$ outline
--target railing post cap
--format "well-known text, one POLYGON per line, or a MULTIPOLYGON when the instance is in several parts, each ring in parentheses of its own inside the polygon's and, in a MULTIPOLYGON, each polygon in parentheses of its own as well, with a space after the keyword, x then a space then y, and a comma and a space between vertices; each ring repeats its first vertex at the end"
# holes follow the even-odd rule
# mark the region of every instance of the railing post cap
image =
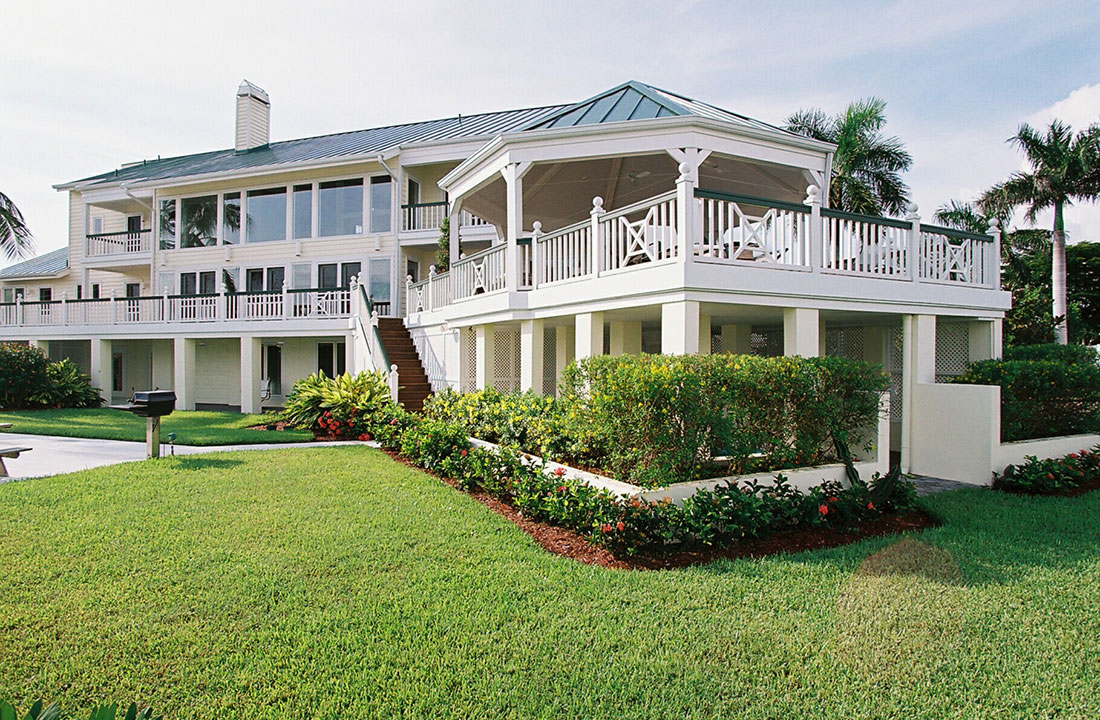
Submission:
POLYGON ((816 185, 809 185, 806 190, 807 198, 806 196, 805 204, 816 204, 821 202, 821 189, 816 185))
POLYGON ((603 212, 603 205, 604 201, 602 197, 598 196, 595 196, 592 201, 593 207, 593 212, 603 212))
POLYGON ((536 233, 541 233, 542 229, 542 225, 541 221, 537 220, 533 224, 533 231, 536 233))
POLYGON ((1000 220, 996 218, 991 218, 988 225, 987 232, 993 234, 1000 231, 1000 220))
POLYGON ((390 371, 394 373, 398 372, 398 365, 396 364, 391 364, 390 367, 390 371))
POLYGON ((117 289, 112 289, 110 295, 113 300, 117 297, 117 289))
POLYGON ((437 268, 435 264, 434 264, 430 266, 429 271, 429 276, 433 276, 437 274, 437 268))
POLYGON ((692 166, 687 161, 679 163, 677 168, 680 175, 681 180, 689 179, 692 171, 692 166))

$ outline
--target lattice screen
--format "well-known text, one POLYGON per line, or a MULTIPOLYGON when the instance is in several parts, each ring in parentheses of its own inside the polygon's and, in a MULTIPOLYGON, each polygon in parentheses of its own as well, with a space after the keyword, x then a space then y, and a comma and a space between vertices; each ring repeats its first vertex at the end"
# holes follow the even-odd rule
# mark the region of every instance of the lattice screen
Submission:
POLYGON ((865 336, 863 327, 839 327, 826 329, 826 355, 833 356, 839 356, 854 360, 863 360, 865 356, 865 336))
POLYGON ((476 375, 477 353, 476 332, 474 328, 466 328, 461 330, 461 346, 460 351, 463 357, 464 365, 461 381, 461 391, 470 392, 476 389, 476 375))
POLYGON ((903 399, 902 384, 903 352, 903 328, 899 326, 893 329, 889 336, 889 343, 886 368, 890 381, 890 398, 891 420, 900 422, 902 418, 903 399))
POLYGON ((721 333, 711 334, 710 343, 710 350, 711 354, 718 354, 723 352, 722 337, 721 333))
POLYGON ((969 326, 965 323, 937 323, 936 334, 936 382, 945 382, 964 373, 969 362, 970 351, 969 344, 969 326))
POLYGON ((753 327, 750 334, 750 342, 752 354, 770 357, 777 357, 783 355, 784 340, 782 327, 777 328, 773 327, 767 328, 753 327))
POLYGON ((557 373, 556 369, 557 353, 557 336, 556 329, 552 327, 546 327, 544 331, 543 342, 543 395, 557 397, 557 373))
POLYGON ((520 334, 518 328, 497 328, 494 334, 494 342, 492 350, 493 385, 502 392, 518 391, 520 387, 520 334))

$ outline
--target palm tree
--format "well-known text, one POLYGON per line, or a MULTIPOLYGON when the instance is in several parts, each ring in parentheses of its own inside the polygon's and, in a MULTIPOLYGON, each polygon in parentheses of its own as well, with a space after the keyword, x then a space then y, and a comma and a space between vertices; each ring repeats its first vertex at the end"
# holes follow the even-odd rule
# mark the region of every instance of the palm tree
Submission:
POLYGON ((829 118, 822 109, 800 110, 787 118, 786 127, 791 132, 838 145, 833 159, 828 204, 836 209, 870 215, 900 215, 905 212, 909 199, 909 189, 900 174, 912 166, 912 158, 898 137, 886 137, 882 132, 886 122, 885 101, 873 97, 851 103, 838 115, 829 118))
POLYGON ((1038 252, 1047 252, 1050 245, 1050 231, 1035 229, 1006 229, 1012 214, 1003 207, 992 213, 984 212, 981 207, 972 203, 950 200, 935 211, 933 218, 936 222, 947 227, 977 234, 985 234, 995 219, 1003 230, 1001 246, 1001 255, 1003 266, 1003 283, 1009 289, 1032 284, 1032 263, 1028 261, 1038 252))
POLYGON ((26 225, 21 212, 8 196, 0 191, 0 248, 9 260, 19 257, 26 257, 33 253, 34 247, 33 237, 26 225))
POLYGON ((983 195, 980 204, 988 212, 1003 212, 1027 205, 1025 217, 1028 222, 1034 222, 1038 214, 1047 209, 1054 209, 1052 241, 1052 311, 1056 322, 1055 341, 1061 344, 1068 343, 1064 210, 1075 201, 1095 201, 1100 195, 1100 123, 1075 134, 1067 124, 1055 119, 1044 133, 1024 123, 1009 141, 1021 149, 1031 167, 1031 171, 1014 173, 1005 181, 993 187, 983 195))

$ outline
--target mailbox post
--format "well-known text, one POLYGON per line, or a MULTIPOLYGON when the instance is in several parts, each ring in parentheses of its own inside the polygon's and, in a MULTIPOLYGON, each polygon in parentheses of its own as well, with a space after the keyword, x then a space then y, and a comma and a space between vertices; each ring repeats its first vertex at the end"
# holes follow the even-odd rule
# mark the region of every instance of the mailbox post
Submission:
POLYGON ((174 410, 176 397, 173 391, 135 391, 128 404, 111 406, 112 408, 131 412, 138 417, 145 417, 147 424, 146 442, 148 458, 156 458, 160 456, 160 439, 161 417, 171 414, 174 410))

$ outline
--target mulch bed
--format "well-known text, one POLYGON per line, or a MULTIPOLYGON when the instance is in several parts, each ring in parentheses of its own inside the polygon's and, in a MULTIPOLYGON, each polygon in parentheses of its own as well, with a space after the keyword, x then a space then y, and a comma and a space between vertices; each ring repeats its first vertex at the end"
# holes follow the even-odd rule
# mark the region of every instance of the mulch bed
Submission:
POLYGON ((721 559, 736 559, 832 548, 854 543, 863 539, 921 530, 939 525, 939 521, 931 515, 919 510, 897 515, 884 516, 862 525, 856 533, 845 533, 829 528, 811 528, 743 542, 731 547, 700 550, 683 550, 626 557, 618 557, 605 548, 594 544, 577 532, 526 518, 511 504, 479 489, 466 491, 454 481, 418 467, 395 452, 385 451, 396 461, 432 475, 454 488, 467 494, 515 524, 549 552, 584 563, 613 569, 636 570, 672 569, 705 564, 721 559))
POLYGON ((997 488, 999 491, 1011 494, 1034 497, 1038 496, 1055 497, 1076 497, 1095 490, 1100 490, 1100 477, 1079 485, 1075 488, 1058 492, 1042 493, 1035 493, 1001 488, 997 488))

